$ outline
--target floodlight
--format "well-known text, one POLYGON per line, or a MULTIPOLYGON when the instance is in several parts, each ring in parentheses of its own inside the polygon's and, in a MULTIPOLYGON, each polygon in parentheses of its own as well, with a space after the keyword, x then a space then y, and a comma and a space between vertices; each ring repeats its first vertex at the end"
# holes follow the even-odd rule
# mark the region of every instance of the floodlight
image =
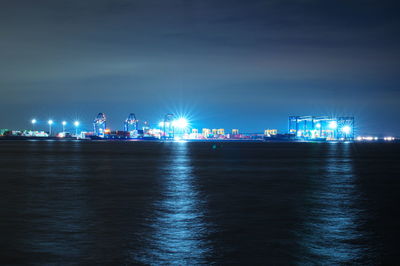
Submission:
POLYGON ((186 128, 188 125, 188 121, 184 118, 180 118, 178 119, 173 121, 172 123, 174 127, 181 128, 186 128))
POLYGON ((337 127, 337 121, 331 121, 329 124, 329 128, 334 129, 338 128, 337 127))
POLYGON ((348 134, 351 132, 351 127, 347 125, 345 126, 341 129, 343 133, 348 134))

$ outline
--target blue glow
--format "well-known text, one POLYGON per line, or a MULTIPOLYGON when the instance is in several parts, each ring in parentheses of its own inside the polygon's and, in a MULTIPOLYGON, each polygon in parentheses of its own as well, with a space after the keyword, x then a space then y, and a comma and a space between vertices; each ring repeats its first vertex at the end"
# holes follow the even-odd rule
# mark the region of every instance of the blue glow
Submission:
POLYGON ((316 202, 307 212, 304 216, 306 221, 302 233, 302 239, 301 244, 306 249, 309 254, 301 264, 306 264, 314 258, 322 257, 327 265, 341 265, 356 261, 365 255, 366 251, 361 243, 353 241, 363 234, 361 214, 366 210, 356 207, 360 196, 357 185, 356 178, 353 169, 353 162, 350 155, 351 145, 341 145, 337 143, 331 143, 325 163, 321 165, 321 179, 314 180, 315 191, 309 196, 311 201, 316 202), (324 244, 329 242, 329 246, 324 244))
POLYGON ((170 146, 167 146, 172 155, 165 158, 165 165, 160 169, 163 174, 161 187, 162 189, 160 199, 155 202, 154 210, 156 210, 154 217, 149 224, 153 231, 150 238, 144 241, 150 241, 151 245, 143 245, 151 247, 134 254, 135 259, 145 264, 158 265, 167 262, 173 262, 177 265, 192 265, 207 264, 206 256, 210 251, 209 245, 202 239, 205 239, 210 226, 203 218, 206 214, 207 207, 205 202, 202 198, 196 183, 196 179, 191 162, 191 158, 187 142, 174 143, 170 146))

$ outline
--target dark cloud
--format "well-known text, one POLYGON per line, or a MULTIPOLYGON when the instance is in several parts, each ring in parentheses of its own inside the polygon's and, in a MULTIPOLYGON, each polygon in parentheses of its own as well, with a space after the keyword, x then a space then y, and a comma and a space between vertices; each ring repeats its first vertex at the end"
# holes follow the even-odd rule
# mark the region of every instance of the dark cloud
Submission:
POLYGON ((0 112, 10 114, 0 116, 0 127, 23 127, 32 115, 60 117, 74 109, 74 116, 90 117, 100 111, 107 112, 113 120, 112 126, 119 127, 126 113, 133 111, 140 117, 154 121, 161 115, 177 105, 193 105, 192 111, 198 114, 199 126, 243 127, 253 132, 268 127, 285 128, 288 114, 325 114, 333 112, 356 114, 363 123, 365 131, 376 132, 384 128, 387 133, 399 132, 400 126, 394 123, 400 110, 399 93, 399 24, 398 7, 394 1, 236 1, 232 0, 212 1, 105 1, 16 1, 2 2, 0 9, 0 112), (378 114, 384 117, 375 123, 367 122, 369 117, 376 119, 378 114))

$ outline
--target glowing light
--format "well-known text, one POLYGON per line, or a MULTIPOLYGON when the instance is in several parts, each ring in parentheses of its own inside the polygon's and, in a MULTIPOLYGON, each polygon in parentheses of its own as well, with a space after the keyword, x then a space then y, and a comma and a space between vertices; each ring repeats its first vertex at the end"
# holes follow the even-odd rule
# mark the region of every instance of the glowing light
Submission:
POLYGON ((172 124, 173 126, 179 128, 183 128, 181 129, 188 127, 188 121, 184 118, 180 118, 178 119, 173 121, 172 124))
POLYGON ((319 123, 318 122, 315 126, 317 127, 315 128, 321 128, 321 124, 319 123))
POLYGON ((62 121, 62 125, 64 126, 68 123, 66 121, 62 121))
POLYGON ((341 129, 343 133, 348 134, 351 132, 351 127, 349 126, 345 126, 341 129))
POLYGON ((48 124, 51 125, 55 122, 52 120, 48 120, 48 124))
POLYGON ((31 122, 32 124, 36 124, 37 122, 37 120, 36 119, 32 119, 31 122))
POLYGON ((334 129, 338 128, 337 127, 337 122, 335 121, 331 121, 329 124, 329 128, 334 129))
POLYGON ((75 121, 74 124, 75 127, 77 127, 81 124, 80 123, 79 121, 75 121))

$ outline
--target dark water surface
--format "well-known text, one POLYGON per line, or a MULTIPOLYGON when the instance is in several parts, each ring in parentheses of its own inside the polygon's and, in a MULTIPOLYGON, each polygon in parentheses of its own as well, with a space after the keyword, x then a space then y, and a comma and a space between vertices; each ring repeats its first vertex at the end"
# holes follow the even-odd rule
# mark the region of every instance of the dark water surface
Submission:
POLYGON ((219 143, 214 150, 213 143, 103 142, 2 141, 0 147, 0 264, 7 264, 161 264, 304 264, 364 264, 399 263, 400 219, 400 144, 378 143, 219 143))

